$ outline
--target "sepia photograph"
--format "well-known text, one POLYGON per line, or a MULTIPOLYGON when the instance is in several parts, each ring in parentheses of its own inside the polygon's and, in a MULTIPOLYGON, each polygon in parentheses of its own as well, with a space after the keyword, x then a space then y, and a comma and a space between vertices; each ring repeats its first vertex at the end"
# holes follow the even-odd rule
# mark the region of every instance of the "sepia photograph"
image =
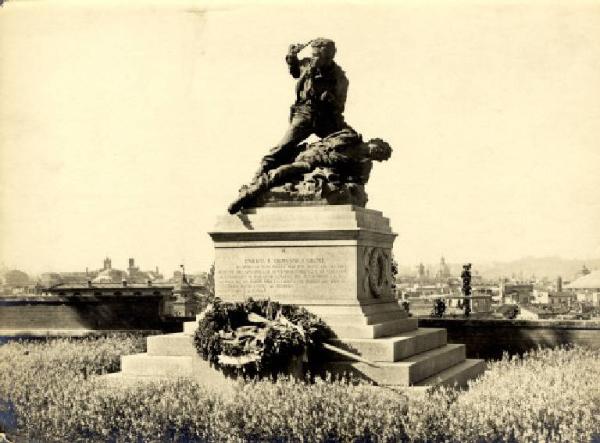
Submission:
POLYGON ((355 0, 88 0, 0 0, 0 443, 145 442, 581 442, 600 443, 600 4, 595 0, 355 0))

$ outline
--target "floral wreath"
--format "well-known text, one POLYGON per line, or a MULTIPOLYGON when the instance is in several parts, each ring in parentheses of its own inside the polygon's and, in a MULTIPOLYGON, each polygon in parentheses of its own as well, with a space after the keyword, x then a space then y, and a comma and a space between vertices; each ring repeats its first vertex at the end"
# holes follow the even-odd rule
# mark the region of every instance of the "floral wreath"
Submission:
POLYGON ((244 302, 230 303, 216 299, 202 312, 194 338, 194 345, 199 355, 217 368, 227 372, 239 375, 263 375, 280 373, 289 368, 294 359, 302 358, 305 362, 313 362, 324 342, 332 334, 323 321, 303 308, 292 305, 284 305, 268 300, 257 300, 249 299, 244 302))

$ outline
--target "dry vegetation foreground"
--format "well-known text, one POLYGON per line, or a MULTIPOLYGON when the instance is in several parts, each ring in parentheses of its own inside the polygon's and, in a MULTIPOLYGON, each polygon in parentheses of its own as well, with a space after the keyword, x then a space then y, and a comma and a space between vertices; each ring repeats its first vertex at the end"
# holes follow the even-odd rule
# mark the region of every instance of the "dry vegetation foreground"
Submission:
POLYGON ((349 385, 339 381, 322 381, 312 384, 289 380, 238 383, 234 393, 227 395, 212 391, 184 379, 119 388, 107 384, 96 375, 118 370, 120 355, 144 351, 144 338, 132 336, 116 336, 107 338, 76 340, 53 340, 45 342, 13 342, 0 346, 0 431, 19 436, 23 441, 58 442, 109 442, 124 441, 147 442, 252 441, 302 442, 465 441, 600 441, 600 352, 581 348, 540 350, 520 358, 507 358, 490 364, 490 369, 466 391, 443 389, 418 397, 409 398, 392 390, 364 385, 349 385))

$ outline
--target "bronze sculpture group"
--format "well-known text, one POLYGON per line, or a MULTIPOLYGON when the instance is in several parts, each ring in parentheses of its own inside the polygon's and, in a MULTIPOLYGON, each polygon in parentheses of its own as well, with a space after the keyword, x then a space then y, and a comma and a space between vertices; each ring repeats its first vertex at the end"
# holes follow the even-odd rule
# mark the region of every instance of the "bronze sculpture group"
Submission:
POLYGON ((243 209, 270 204, 297 202, 306 202, 326 204, 353 204, 365 207, 367 198, 364 187, 368 180, 373 160, 379 161, 388 160, 392 151, 389 145, 381 139, 374 139, 364 142, 359 134, 345 122, 343 115, 348 87, 348 80, 344 72, 334 61, 336 50, 335 43, 330 39, 318 38, 307 43, 290 45, 286 59, 292 77, 297 78, 296 99, 290 110, 290 124, 282 140, 263 157, 259 169, 251 183, 242 187, 238 197, 228 208, 231 215, 243 209), (299 59, 297 54, 309 44, 312 50, 312 57, 299 59), (318 142, 308 144, 302 142, 313 134, 321 138, 318 142))

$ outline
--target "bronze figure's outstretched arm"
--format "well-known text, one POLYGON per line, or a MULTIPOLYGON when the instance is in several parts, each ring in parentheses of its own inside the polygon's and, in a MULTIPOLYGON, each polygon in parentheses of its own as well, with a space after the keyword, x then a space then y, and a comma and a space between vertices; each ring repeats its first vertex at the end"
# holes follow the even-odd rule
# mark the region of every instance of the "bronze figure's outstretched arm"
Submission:
POLYGON ((303 49, 310 44, 310 42, 306 44, 298 43, 300 44, 293 44, 289 46, 288 53, 285 58, 288 65, 289 71, 293 78, 299 78, 301 73, 300 70, 300 61, 297 54, 303 49))

